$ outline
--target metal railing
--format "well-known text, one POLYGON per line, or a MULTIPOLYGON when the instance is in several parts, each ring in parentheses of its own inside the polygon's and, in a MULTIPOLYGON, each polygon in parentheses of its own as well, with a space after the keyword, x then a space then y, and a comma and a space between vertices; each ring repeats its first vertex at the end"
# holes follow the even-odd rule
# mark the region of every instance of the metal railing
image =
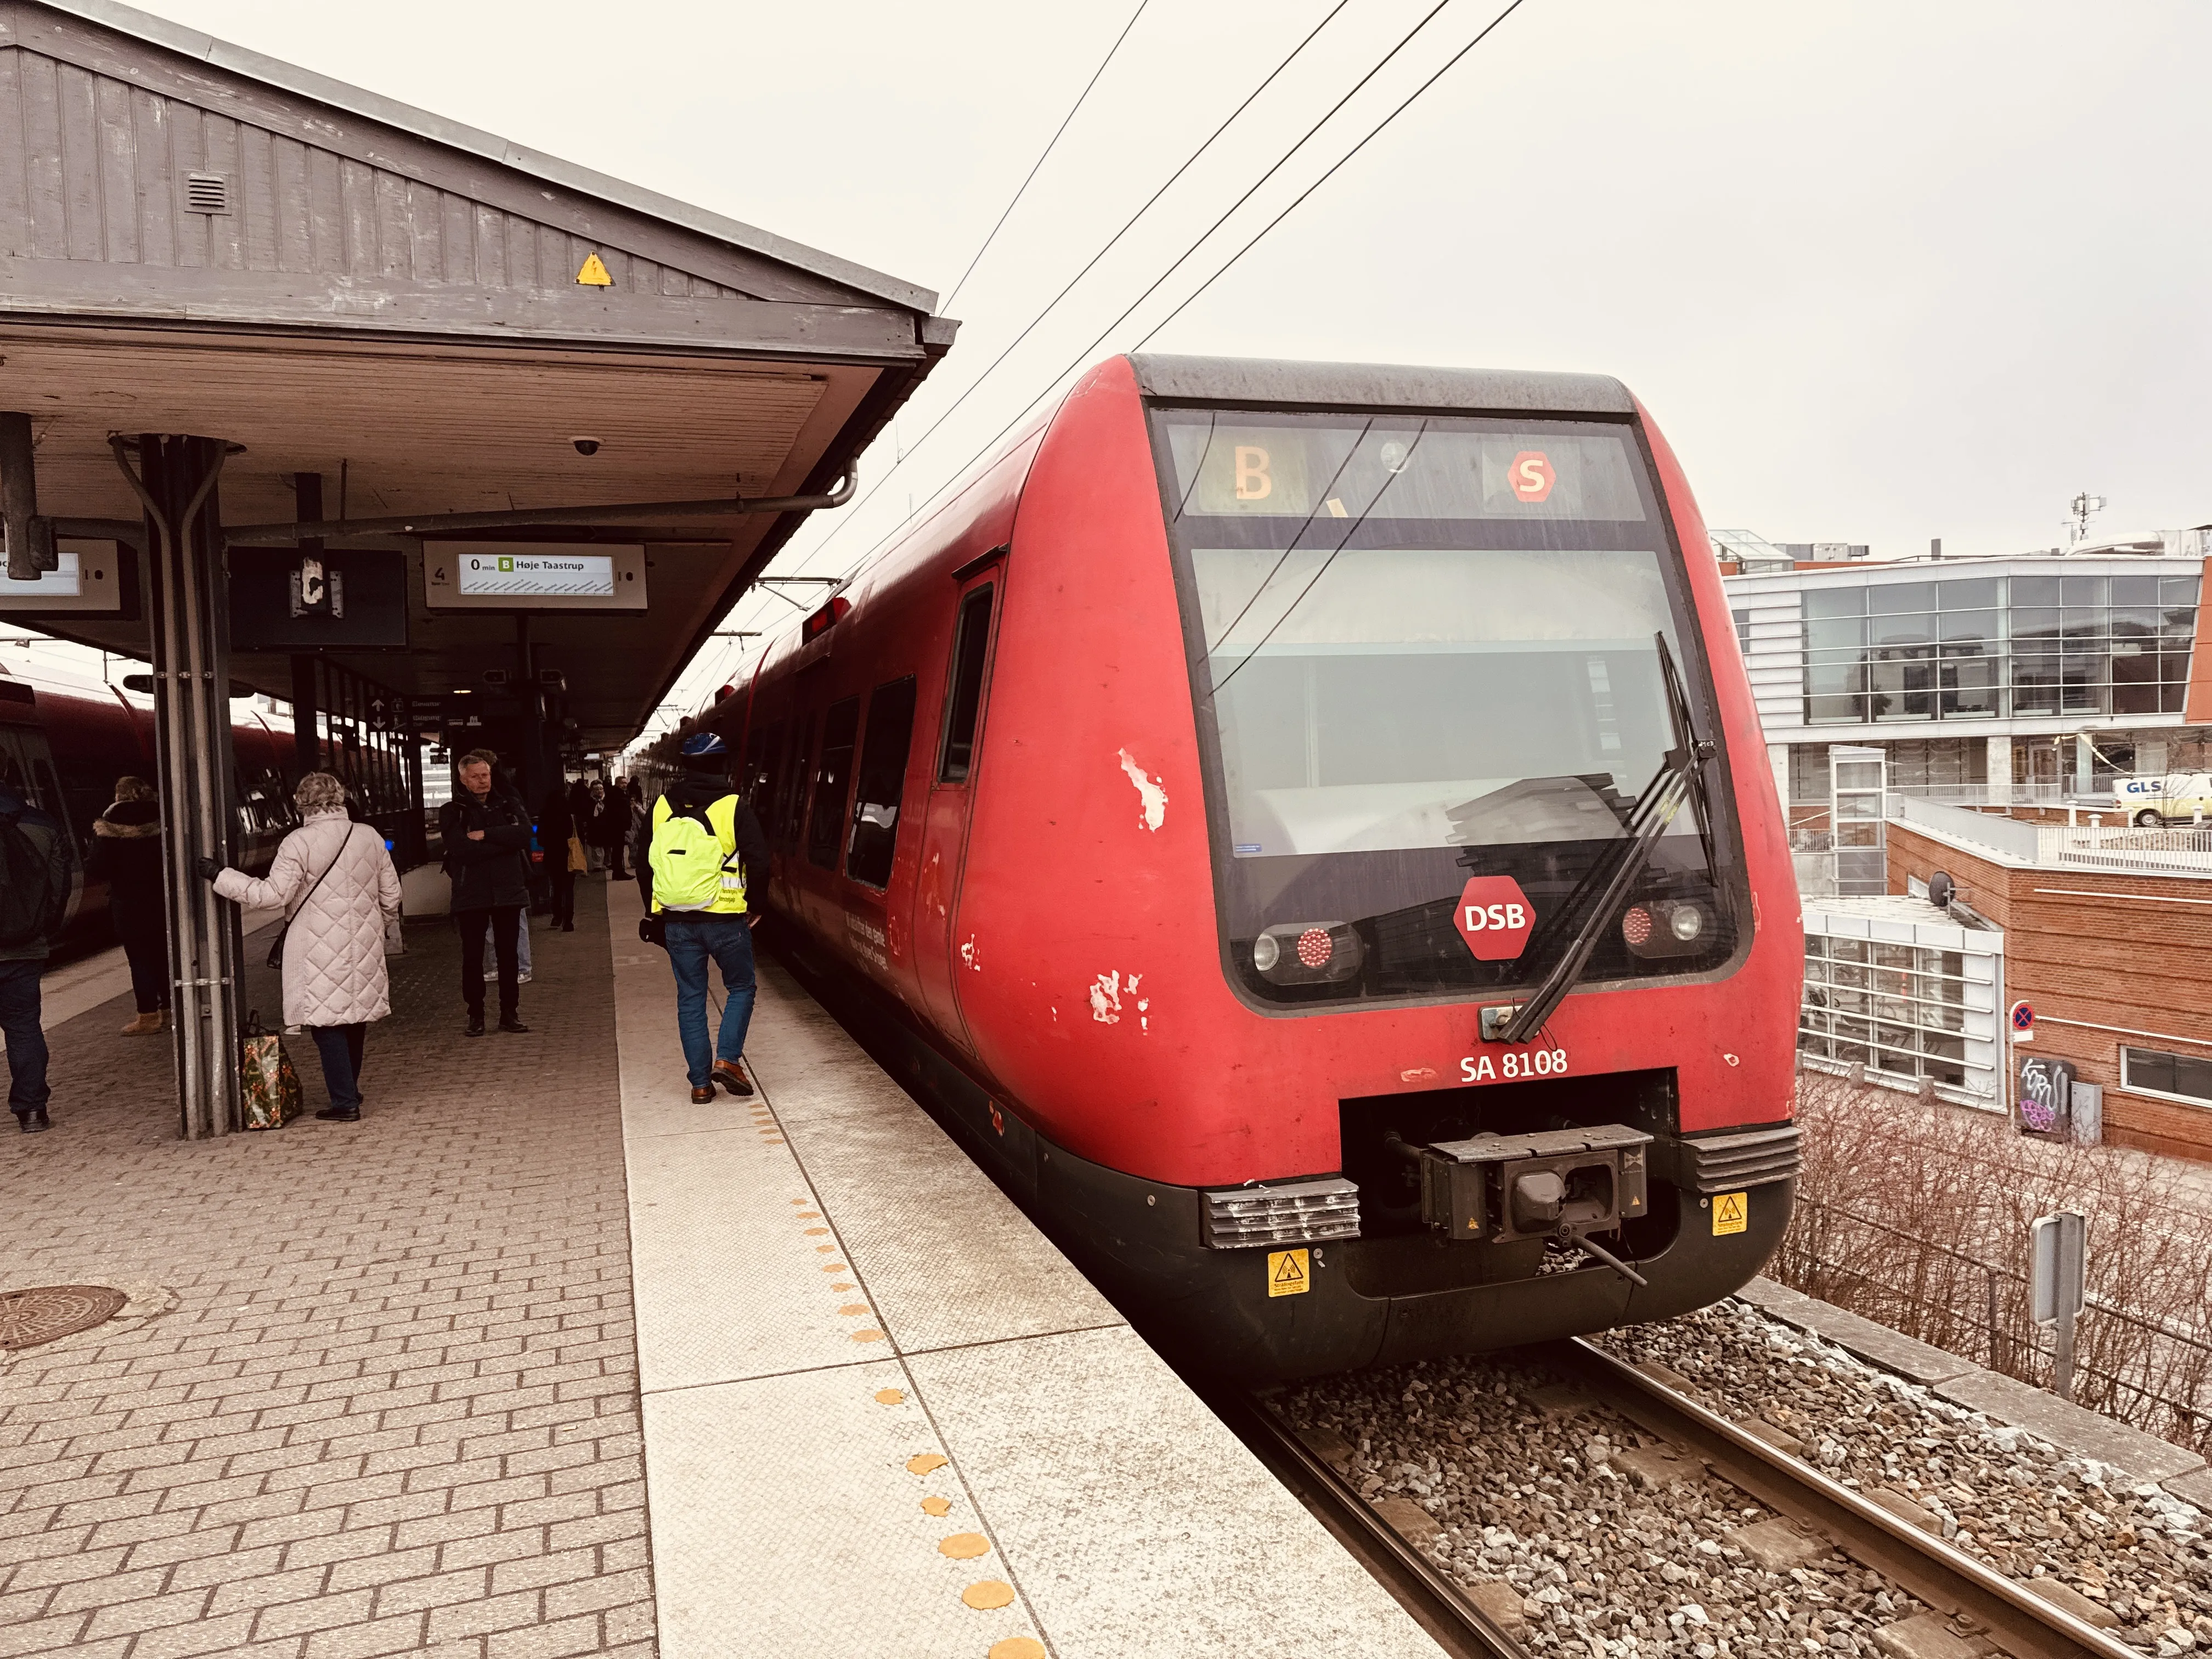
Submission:
MULTIPOLYGON (((2028 1282, 2025 1273, 1972 1257, 1902 1230, 1801 1195, 1790 1228, 1768 1271, 1781 1283, 2038 1388, 2048 1386, 2050 1368, 2039 1331, 2028 1318, 2028 1282)), ((2199 1453, 2212 1451, 2212 1346, 2197 1331, 2120 1307, 2094 1292, 2077 1324, 2074 1393, 2075 1402, 2199 1453)))

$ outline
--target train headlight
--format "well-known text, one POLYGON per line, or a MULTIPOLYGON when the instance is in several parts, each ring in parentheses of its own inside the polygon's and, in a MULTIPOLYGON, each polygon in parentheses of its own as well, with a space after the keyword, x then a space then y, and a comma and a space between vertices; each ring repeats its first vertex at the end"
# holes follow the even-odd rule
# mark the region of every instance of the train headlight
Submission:
POLYGON ((1708 905, 1692 900, 1654 900, 1635 905, 1624 915, 1620 927, 1624 942, 1635 955, 1647 959, 1693 954, 1705 948, 1715 929, 1716 916, 1708 905))
POLYGON ((1260 975, 1274 984, 1296 985, 1337 982, 1356 978, 1364 961, 1364 946, 1356 928, 1346 922, 1322 921, 1276 924, 1263 929, 1251 942, 1252 965, 1260 975))
POLYGON ((1203 1216, 1204 1243, 1211 1248, 1231 1249, 1315 1243, 1359 1237, 1358 1187, 1340 1176, 1325 1178, 1206 1192, 1203 1216))

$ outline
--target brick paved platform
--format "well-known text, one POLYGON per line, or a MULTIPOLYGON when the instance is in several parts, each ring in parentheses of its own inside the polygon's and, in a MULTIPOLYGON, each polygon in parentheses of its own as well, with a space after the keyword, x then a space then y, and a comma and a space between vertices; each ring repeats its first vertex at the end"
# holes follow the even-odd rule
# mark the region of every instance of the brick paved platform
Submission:
MULTIPOLYGON (((125 996, 55 1029, 53 1133, 0 1135, 0 1285, 106 1283, 132 1292, 125 1315, 96 1330, 0 1358, 0 1659, 57 1651, 132 1659, 200 1654, 330 1659, 422 1650, 485 1658, 657 1651, 645 1511, 621 1125, 605 910, 586 885, 574 934, 535 933, 536 981, 522 992, 530 1036, 462 1037, 454 934, 441 923, 410 927, 410 955, 393 962, 395 1018, 371 1029, 362 1125, 297 1121, 280 1132, 180 1144, 166 1039, 124 1039, 125 996)), ((312 1042, 289 1040, 313 1106, 325 1103, 312 1042)), ((252 1000, 272 1014, 281 1001, 256 947, 252 1000)))

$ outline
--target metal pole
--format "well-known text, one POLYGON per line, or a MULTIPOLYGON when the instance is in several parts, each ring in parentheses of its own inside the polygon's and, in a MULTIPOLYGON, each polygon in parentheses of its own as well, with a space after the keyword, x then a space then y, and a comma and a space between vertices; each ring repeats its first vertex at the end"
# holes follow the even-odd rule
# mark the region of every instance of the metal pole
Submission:
POLYGON ((228 862, 234 817, 228 691, 228 582, 222 567, 215 491, 227 448, 219 440, 146 434, 139 440, 140 473, 131 469, 120 440, 115 445, 118 463, 145 505, 155 569, 156 675, 169 846, 169 915, 183 1130, 188 1139, 225 1134, 236 1126, 239 1090, 237 1066, 239 918, 192 871, 199 855, 228 862))
POLYGON ((31 416, 26 412, 0 412, 0 525, 4 525, 9 580, 35 580, 42 572, 58 568, 52 527, 38 517, 31 416))

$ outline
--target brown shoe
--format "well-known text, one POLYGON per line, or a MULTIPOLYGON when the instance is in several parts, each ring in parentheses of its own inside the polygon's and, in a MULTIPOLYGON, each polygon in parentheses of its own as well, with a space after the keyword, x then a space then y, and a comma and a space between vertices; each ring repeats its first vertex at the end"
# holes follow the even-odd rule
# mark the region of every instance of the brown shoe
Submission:
POLYGON ((131 1023, 122 1028, 122 1034, 129 1036, 158 1034, 165 1029, 165 1012, 157 1010, 138 1013, 131 1023))
POLYGON ((719 1083, 734 1097, 750 1097, 756 1092, 740 1063, 718 1060, 713 1064, 712 1080, 719 1083))
POLYGON ((693 1104, 711 1103, 715 1098, 714 1089, 710 1085, 695 1087, 690 1090, 690 1099, 693 1104))

